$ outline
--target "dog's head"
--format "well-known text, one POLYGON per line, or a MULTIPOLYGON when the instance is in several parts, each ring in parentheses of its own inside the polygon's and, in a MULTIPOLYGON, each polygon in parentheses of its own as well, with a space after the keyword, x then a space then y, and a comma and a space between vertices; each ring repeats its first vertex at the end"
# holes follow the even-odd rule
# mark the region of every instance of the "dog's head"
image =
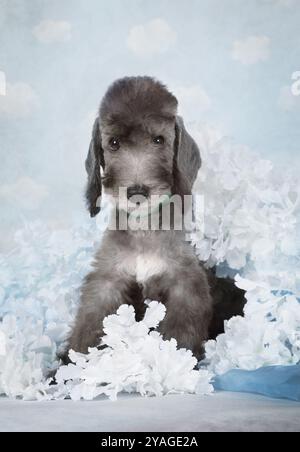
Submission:
POLYGON ((186 131, 182 119, 177 116, 177 99, 160 83, 149 77, 129 77, 117 81, 109 88, 101 103, 99 115, 95 122, 92 139, 86 164, 88 175, 88 183, 86 195, 91 216, 95 216, 99 212, 103 185, 106 193, 118 200, 120 188, 126 189, 129 200, 132 196, 141 195, 146 198, 155 195, 168 195, 172 194, 189 195, 201 164, 200 154, 197 146, 194 141, 186 131))

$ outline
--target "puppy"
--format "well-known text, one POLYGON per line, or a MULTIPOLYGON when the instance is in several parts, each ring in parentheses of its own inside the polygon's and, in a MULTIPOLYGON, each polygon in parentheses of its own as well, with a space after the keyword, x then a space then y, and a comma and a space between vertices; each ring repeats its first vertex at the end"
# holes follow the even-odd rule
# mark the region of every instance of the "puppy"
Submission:
MULTIPOLYGON (((108 315, 115 313, 123 303, 135 306, 137 320, 142 319, 145 311, 144 299, 158 300, 167 307, 166 317, 158 328, 164 339, 176 338, 179 347, 189 348, 199 358, 203 355, 203 342, 208 339, 209 329, 212 318, 213 304, 207 275, 186 238, 184 228, 175 228, 175 209, 173 205, 169 231, 162 227, 161 208, 158 209, 159 228, 145 230, 110 228, 105 232, 101 247, 96 255, 93 270, 85 279, 81 293, 81 300, 74 326, 68 341, 67 351, 72 349, 78 352, 87 353, 89 347, 98 346, 103 333, 103 319, 108 315)), ((154 196, 170 198, 174 194, 181 201, 190 195, 201 164, 199 149, 184 127, 183 121, 177 114, 178 101, 160 82, 148 77, 131 77, 116 81, 108 90, 102 101, 95 124, 86 164, 88 179, 86 198, 91 217, 100 213, 102 188, 115 202, 118 217, 125 213, 127 219, 130 213, 122 208, 119 198, 120 189, 125 189, 129 203, 139 205, 154 196), (139 196, 143 201, 136 203, 131 200, 139 196)), ((181 208, 185 215, 185 210, 183 201, 181 208)))

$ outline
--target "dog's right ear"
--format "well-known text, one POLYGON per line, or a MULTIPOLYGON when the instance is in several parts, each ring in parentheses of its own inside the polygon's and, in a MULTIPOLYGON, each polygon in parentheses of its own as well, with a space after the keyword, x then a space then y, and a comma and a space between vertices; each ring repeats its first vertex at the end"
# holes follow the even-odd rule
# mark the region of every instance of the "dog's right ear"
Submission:
POLYGON ((193 185, 197 177, 198 172, 201 166, 201 158, 199 149, 194 139, 190 136, 185 127, 183 119, 179 116, 177 116, 176 119, 175 131, 176 135, 175 142, 175 161, 177 169, 178 169, 181 181, 181 186, 185 188, 185 194, 189 194, 192 190, 193 185))
POLYGON ((87 205, 90 212, 91 217, 95 217, 99 213, 101 209, 101 197, 102 193, 101 170, 100 171, 101 165, 104 170, 104 155, 102 146, 101 141, 101 135, 100 131, 99 118, 97 118, 94 124, 92 138, 90 145, 87 159, 85 164, 86 170, 88 174, 88 182, 86 191, 86 195, 87 205))

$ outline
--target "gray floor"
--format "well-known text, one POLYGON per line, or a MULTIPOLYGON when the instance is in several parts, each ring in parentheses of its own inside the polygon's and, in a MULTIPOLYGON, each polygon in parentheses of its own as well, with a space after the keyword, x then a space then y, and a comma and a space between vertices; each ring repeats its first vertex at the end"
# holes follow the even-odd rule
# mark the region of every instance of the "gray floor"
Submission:
POLYGON ((245 432, 252 431, 275 432, 282 431, 289 432, 300 431, 300 403, 286 401, 274 400, 254 395, 223 393, 218 393, 211 396, 202 397, 191 395, 175 395, 162 398, 151 398, 145 399, 133 396, 123 396, 116 402, 105 400, 86 402, 59 401, 49 402, 32 402, 12 401, 5 398, 0 398, 0 431, 51 432, 132 432, 143 431, 147 432, 160 431, 182 432, 187 431, 224 432, 245 432))

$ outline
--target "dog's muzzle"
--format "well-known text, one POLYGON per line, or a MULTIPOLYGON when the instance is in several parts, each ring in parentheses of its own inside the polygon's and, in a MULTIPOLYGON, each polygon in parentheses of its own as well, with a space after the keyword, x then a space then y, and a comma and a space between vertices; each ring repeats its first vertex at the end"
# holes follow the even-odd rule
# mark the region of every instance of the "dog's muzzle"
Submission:
POLYGON ((128 188, 127 189, 127 199, 133 202, 140 203, 144 202, 149 196, 149 188, 143 185, 135 185, 128 188))

